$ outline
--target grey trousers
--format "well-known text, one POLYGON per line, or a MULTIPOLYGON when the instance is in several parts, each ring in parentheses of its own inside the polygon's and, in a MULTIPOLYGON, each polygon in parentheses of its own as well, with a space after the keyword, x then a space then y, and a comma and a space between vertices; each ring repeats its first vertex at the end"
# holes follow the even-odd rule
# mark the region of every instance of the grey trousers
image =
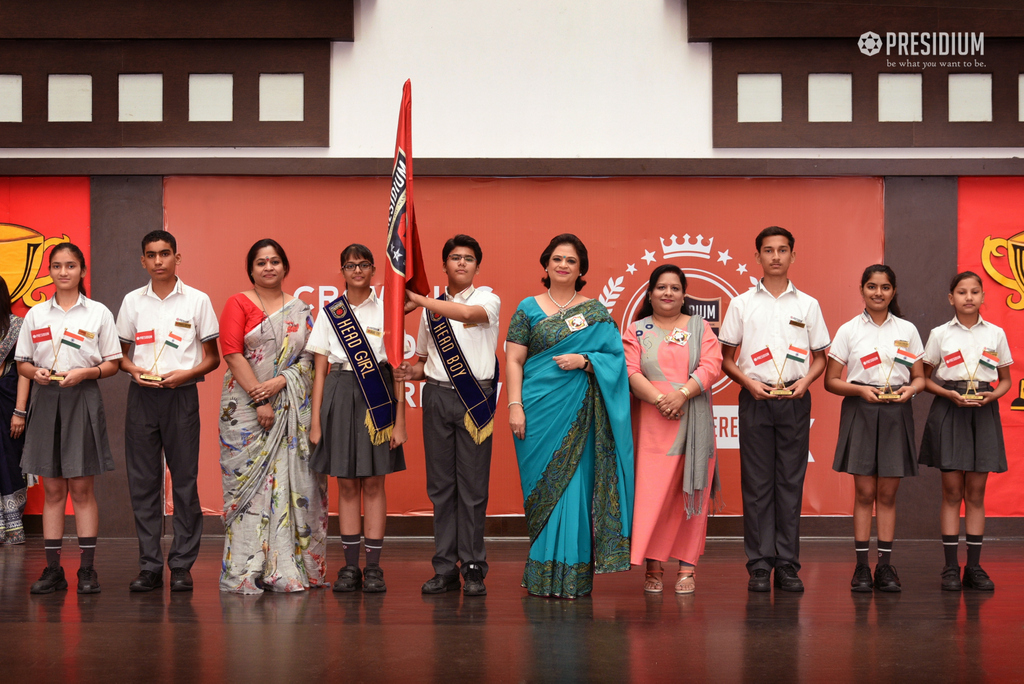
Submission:
POLYGON ((161 544, 164 515, 162 500, 165 460, 172 479, 173 521, 173 539, 168 556, 168 567, 190 569, 198 554, 203 528, 203 517, 198 494, 197 483, 200 431, 198 391, 195 384, 169 389, 142 387, 133 382, 129 387, 125 425, 125 455, 129 487, 139 543, 140 569, 162 573, 163 559, 161 544))
POLYGON ((492 446, 492 437, 477 445, 464 427, 466 410, 454 389, 444 388, 427 383, 423 390, 423 426, 427 489, 434 511, 435 554, 432 560, 435 573, 443 575, 453 575, 460 561, 463 574, 469 562, 478 565, 486 576, 487 568, 484 538, 492 446))
POLYGON ((746 390, 740 390, 738 411, 744 539, 748 572, 790 564, 799 569, 799 529, 804 481, 808 462, 811 397, 809 392, 799 399, 757 400, 746 390))

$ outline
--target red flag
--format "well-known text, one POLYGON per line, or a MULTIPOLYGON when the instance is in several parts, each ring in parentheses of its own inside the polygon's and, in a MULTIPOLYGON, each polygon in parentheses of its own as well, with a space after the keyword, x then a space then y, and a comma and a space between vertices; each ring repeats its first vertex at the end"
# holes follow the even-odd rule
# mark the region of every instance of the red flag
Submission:
POLYGON ((768 347, 751 355, 754 365, 760 365, 768 361, 773 359, 772 353, 768 347))
POLYGON ((881 364, 882 362, 878 351, 876 351, 860 359, 862 366, 865 370, 881 364))
POLYGON ((947 355, 942 359, 947 367, 948 368, 964 363, 964 360, 960 351, 960 350, 947 355))
POLYGON ((412 120, 411 103, 411 81, 407 80, 404 86, 397 132, 389 210, 386 254, 390 265, 386 268, 384 304, 385 313, 384 336, 385 349, 390 363, 396 366, 404 359, 404 321, 405 289, 410 289, 421 295, 428 295, 429 287, 424 270, 413 202, 413 166, 411 124, 412 120))

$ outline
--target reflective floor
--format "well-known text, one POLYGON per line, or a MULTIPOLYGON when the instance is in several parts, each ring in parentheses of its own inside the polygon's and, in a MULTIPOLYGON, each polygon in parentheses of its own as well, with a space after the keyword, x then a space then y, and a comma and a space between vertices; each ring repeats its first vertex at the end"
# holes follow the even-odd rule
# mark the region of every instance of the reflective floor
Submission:
MULTIPOLYGON (((96 564, 104 593, 82 597, 72 591, 33 597, 27 590, 45 565, 40 538, 20 547, 0 547, 0 682, 134 682, 337 681, 354 682, 715 681, 719 682, 1024 681, 1024 541, 986 541, 982 563, 997 585, 995 593, 946 593, 938 589, 942 555, 939 542, 897 542, 893 557, 904 587, 903 594, 851 594, 852 542, 805 541, 803 547, 805 594, 748 594, 741 543, 734 540, 712 540, 697 573, 697 594, 680 598, 671 593, 671 580, 662 596, 644 595, 641 570, 596 578, 593 596, 573 601, 528 597, 519 585, 527 548, 526 541, 491 540, 487 597, 467 598, 458 593, 424 597, 419 586, 432 575, 430 540, 387 540, 382 561, 389 589, 385 595, 336 594, 328 590, 248 597, 221 594, 217 589, 221 540, 208 537, 194 571, 195 593, 131 594, 126 587, 137 571, 134 540, 100 540, 96 564)), ((77 568, 77 548, 71 539, 65 541, 69 580, 77 568)), ((331 542, 329 559, 341 558, 340 542, 331 542)))

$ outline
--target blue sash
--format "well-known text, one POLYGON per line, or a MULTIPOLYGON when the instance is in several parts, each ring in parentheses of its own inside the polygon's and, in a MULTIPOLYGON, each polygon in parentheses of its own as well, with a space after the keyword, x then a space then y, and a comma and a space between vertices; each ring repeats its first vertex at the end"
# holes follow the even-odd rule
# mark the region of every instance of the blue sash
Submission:
POLYGON ((345 350, 361 391, 368 407, 365 423, 373 444, 378 445, 390 441, 395 421, 394 399, 392 389, 386 381, 363 329, 351 310, 351 306, 344 294, 323 308, 340 343, 345 350))
MULTIPOLYGON (((493 433, 493 419, 496 407, 499 363, 496 355, 492 387, 490 393, 485 392, 473 374, 457 340, 448 319, 438 314, 428 311, 428 322, 431 335, 439 352, 440 359, 450 381, 467 411, 464 421, 465 426, 477 445, 482 443, 493 433)), ((442 294, 437 299, 444 301, 446 296, 442 294)))

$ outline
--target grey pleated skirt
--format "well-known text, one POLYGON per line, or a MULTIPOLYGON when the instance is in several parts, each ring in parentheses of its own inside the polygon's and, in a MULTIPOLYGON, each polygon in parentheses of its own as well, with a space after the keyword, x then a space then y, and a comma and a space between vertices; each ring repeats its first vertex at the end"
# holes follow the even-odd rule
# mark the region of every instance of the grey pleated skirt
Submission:
POLYGON ((833 465, 834 471, 860 475, 887 477, 904 477, 918 475, 917 456, 914 441, 914 426, 912 403, 870 403, 859 397, 845 397, 842 403, 839 433, 833 465))
MULTIPOLYGON (((310 465, 313 470, 335 477, 356 478, 384 475, 405 470, 406 466, 403 448, 391 449, 387 442, 376 446, 372 443, 365 422, 368 408, 353 371, 332 370, 325 379, 324 394, 320 412, 321 438, 310 457, 310 465)), ((393 385, 393 377, 390 365, 382 364, 381 368, 386 382, 393 385)))
POLYGON ((62 388, 55 382, 44 386, 33 382, 26 426, 26 437, 20 467, 24 473, 45 477, 68 478, 95 475, 115 469, 108 441, 102 397, 96 380, 86 380, 72 387, 62 388))
MULTIPOLYGON (((980 407, 960 407, 944 397, 935 396, 925 426, 919 461, 921 464, 945 470, 977 472, 1004 472, 1008 469, 1004 441, 997 400, 980 407)), ((990 391, 992 386, 988 383, 978 383, 978 391, 990 391)))

